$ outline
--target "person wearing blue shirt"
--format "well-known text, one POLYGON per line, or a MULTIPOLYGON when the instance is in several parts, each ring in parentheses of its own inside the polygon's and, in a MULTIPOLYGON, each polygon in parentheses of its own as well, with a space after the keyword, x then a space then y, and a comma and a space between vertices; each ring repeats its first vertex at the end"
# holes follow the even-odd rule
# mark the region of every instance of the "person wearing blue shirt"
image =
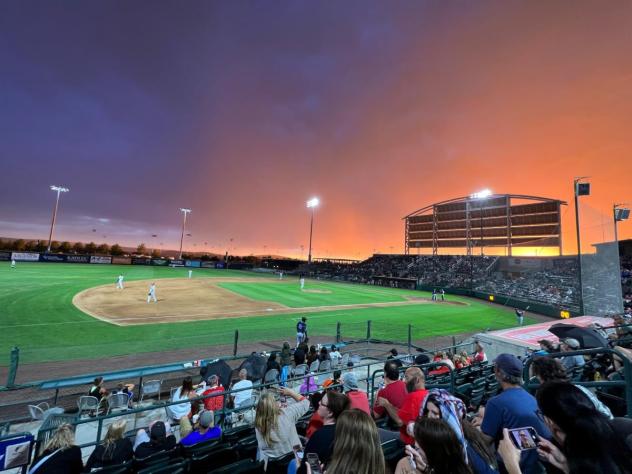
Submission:
POLYGON ((220 438, 222 433, 221 428, 212 426, 214 425, 214 412, 209 410, 205 410, 200 413, 198 420, 198 425, 197 429, 193 431, 185 437, 180 440, 180 444, 184 446, 190 446, 202 442, 220 438))
MULTIPOLYGON (((523 364, 516 356, 509 354, 500 354, 494 362, 494 374, 501 386, 502 393, 490 399, 487 403, 483 420, 481 426, 481 431, 491 440, 497 443, 502 439, 504 427, 510 429, 514 428, 533 427, 541 438, 550 439, 551 435, 544 423, 538 416, 538 406, 535 398, 522 388, 521 384, 522 380, 523 364)), ((543 473, 544 469, 538 458, 537 449, 522 451, 520 465, 523 474, 543 473)))

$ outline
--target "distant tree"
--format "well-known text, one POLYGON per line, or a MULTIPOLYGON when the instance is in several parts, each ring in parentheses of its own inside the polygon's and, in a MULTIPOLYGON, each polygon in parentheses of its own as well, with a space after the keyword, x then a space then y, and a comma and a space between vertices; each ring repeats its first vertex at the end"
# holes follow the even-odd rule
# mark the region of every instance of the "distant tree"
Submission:
POLYGON ((59 249, 60 243, 57 241, 52 241, 50 247, 50 251, 54 253, 59 251, 59 249))
POLYGON ((90 243, 85 245, 85 253, 88 254, 92 254, 96 253, 97 246, 96 245, 94 242, 90 242, 90 243))
POLYGON ((33 250, 39 252, 43 252, 45 251, 47 247, 46 245, 46 241, 40 240, 38 240, 35 244, 33 250))
POLYGON ((0 250, 4 250, 8 248, 6 240, 0 239, 0 250))
POLYGON ((72 248, 70 243, 66 241, 63 241, 60 245, 58 250, 63 253, 69 253, 71 249, 72 248))
POLYGON ((18 239, 13 242, 12 248, 17 251, 21 251, 25 250, 26 246, 26 244, 25 240, 21 239, 18 239))
POLYGON ((119 256, 124 254, 124 252, 120 245, 118 244, 114 244, 110 249, 110 254, 114 256, 119 256))
POLYGON ((100 245, 99 245, 96 250, 98 254, 107 255, 109 255, 110 249, 109 245, 105 243, 104 243, 100 245))
POLYGON ((76 242, 73 246, 72 249, 75 254, 82 254, 85 252, 85 248, 84 244, 80 242, 76 242))
POLYGON ((27 251, 34 251, 35 249, 35 242, 33 241, 26 241, 25 243, 24 250, 27 251))
POLYGON ((137 246, 136 253, 140 255, 144 255, 147 253, 147 249, 145 244, 143 243, 142 243, 137 246))
POLYGON ((161 256, 161 251, 158 249, 153 249, 151 253, 151 257, 154 258, 160 258, 161 256))

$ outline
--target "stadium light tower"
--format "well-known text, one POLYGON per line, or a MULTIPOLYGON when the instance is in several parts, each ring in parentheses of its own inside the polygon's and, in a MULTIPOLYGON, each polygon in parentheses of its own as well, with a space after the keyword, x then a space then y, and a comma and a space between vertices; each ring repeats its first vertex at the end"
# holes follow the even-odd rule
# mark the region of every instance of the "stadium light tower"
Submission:
POLYGON ((575 215, 576 225, 577 247, 577 255, 579 272, 580 306, 580 315, 584 315, 584 306, 583 287, 582 270, 581 249, 579 216, 578 203, 579 205, 578 196, 590 195, 590 183, 582 183, 581 181, 589 177, 579 177, 574 179, 574 193, 575 215))
POLYGON ((313 227, 314 213, 315 209, 319 204, 319 198, 315 197, 307 201, 306 206, 307 208, 311 209, 310 232, 309 243, 308 260, 308 264, 311 264, 312 260, 312 243, 313 227))
POLYGON ((627 203, 621 203, 619 204, 614 204, 613 207, 614 229, 615 243, 618 249, 618 222, 628 220, 630 215, 630 208, 622 206, 627 206, 627 203))
POLYGON ((484 244, 483 221, 483 212, 482 208, 483 206, 483 202, 494 193, 491 190, 486 188, 481 191, 473 193, 470 196, 471 199, 479 200, 480 224, 480 231, 479 242, 481 247, 480 252, 481 250, 481 256, 485 255, 484 254, 484 244))
POLYGON ((181 238, 179 252, 179 259, 183 258, 182 257, 182 253, 183 241, 185 230, 186 222, 188 213, 192 213, 192 210, 187 208, 180 208, 180 210, 183 214, 183 220, 182 225, 181 238))
POLYGON ((56 222, 56 218, 60 196, 61 193, 69 192, 69 189, 61 186, 51 185, 50 188, 51 190, 56 192, 56 198, 55 205, 53 211, 51 226, 47 248, 47 252, 50 252, 53 233, 54 227, 56 222))

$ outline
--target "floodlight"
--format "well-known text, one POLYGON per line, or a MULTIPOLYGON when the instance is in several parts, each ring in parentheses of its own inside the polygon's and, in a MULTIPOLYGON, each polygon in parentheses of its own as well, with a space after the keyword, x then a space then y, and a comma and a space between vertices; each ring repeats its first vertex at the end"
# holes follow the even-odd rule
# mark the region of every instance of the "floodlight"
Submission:
POLYGON ((319 200, 316 196, 306 202, 306 207, 311 209, 310 231, 309 244, 308 260, 308 264, 311 264, 312 258, 312 240, 313 228, 314 212, 315 208, 319 205, 319 200))
POLYGON ((319 204, 319 199, 316 197, 313 198, 307 201, 306 206, 308 208, 314 208, 318 206, 319 204))
POLYGON ((470 194, 470 198, 475 199, 483 199, 488 197, 492 195, 493 194, 491 190, 486 188, 481 191, 470 194))
MULTIPOLYGON (((181 236, 180 246, 179 253, 179 257, 181 260, 182 256, 182 252, 183 240, 185 232, 186 221, 188 213, 192 213, 192 210, 188 208, 181 208, 179 209, 183 214, 183 218, 181 236)), ((191 234, 186 234, 189 235, 191 234)))

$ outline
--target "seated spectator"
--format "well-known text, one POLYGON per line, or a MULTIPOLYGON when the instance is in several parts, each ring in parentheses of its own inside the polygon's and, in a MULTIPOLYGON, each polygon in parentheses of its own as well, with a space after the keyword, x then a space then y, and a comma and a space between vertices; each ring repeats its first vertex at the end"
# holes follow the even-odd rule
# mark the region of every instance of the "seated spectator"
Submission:
POLYGON ((325 389, 342 392, 343 391, 341 377, 341 370, 335 370, 332 377, 328 378, 322 383, 322 387, 325 389))
POLYGON ((302 395, 307 395, 318 390, 318 385, 312 372, 311 374, 306 377, 302 383, 299 388, 299 393, 302 395))
MULTIPOLYGON (((308 453, 313 453, 317 454, 321 462, 326 465, 332 456, 335 436, 335 425, 337 420, 342 413, 350 408, 350 402, 347 396, 336 392, 326 392, 322 398, 319 405, 318 412, 323 421, 323 426, 313 434, 307 443, 304 450, 306 457, 308 453)), ((306 474, 306 463, 302 463, 297 472, 300 474, 306 474)))
POLYGON ((430 363, 430 359, 428 355, 423 353, 417 355, 414 360, 414 365, 418 366, 430 363))
MULTIPOLYGON (((431 375, 438 375, 445 374, 450 372, 450 364, 442 365, 438 366, 432 370, 427 374, 431 375)), ((440 351, 441 352, 437 352, 433 358, 433 362, 440 363, 446 363, 446 357, 444 353, 440 351)))
POLYGON ((204 410, 199 415, 197 419, 197 425, 194 430, 185 437, 180 440, 180 444, 183 446, 190 446, 202 442, 220 438, 222 434, 221 428, 214 426, 214 411, 204 410))
POLYGON ((385 408, 394 424, 396 426, 400 428, 400 437, 403 442, 407 444, 413 444, 414 440, 412 436, 413 432, 413 425, 418 416, 422 403, 428 392, 425 387, 425 377, 423 371, 417 367, 409 367, 406 371, 404 376, 407 392, 406 396, 399 410, 387 399, 383 397, 378 398, 378 405, 385 408))
POLYGON ((466 463, 463 448, 454 431, 446 421, 441 419, 422 417, 414 424, 414 446, 408 445, 405 450, 406 456, 398 463, 395 474, 431 473, 436 474, 471 474, 472 472, 466 463), (415 462, 416 467, 412 468, 409 457, 415 462))
POLYGON ((331 345, 330 351, 329 355, 333 366, 337 366, 340 362, 342 358, 341 354, 338 350, 335 345, 331 345))
POLYGON ((289 366, 292 364, 292 357, 290 345, 288 341, 285 341, 283 344, 280 355, 280 364, 282 367, 289 366))
POLYGON ((311 345, 313 346, 310 346, 309 351, 307 355, 307 359, 306 362, 308 366, 312 364, 314 361, 318 360, 318 353, 315 345, 311 345))
POLYGON ((213 373, 208 379, 208 383, 207 387, 203 393, 202 391, 202 396, 207 397, 203 399, 204 409, 215 412, 223 409, 224 402, 224 398, 222 395, 212 396, 214 394, 218 394, 224 392, 224 388, 219 382, 219 377, 213 373))
POLYGON ((534 354, 540 355, 544 355, 551 354, 558 352, 557 348, 555 346, 551 341, 544 339, 538 341, 541 349, 534 354))
MULTIPOLYGON (((522 379, 523 363, 516 357, 509 354, 500 354, 494 362, 494 374, 501 387, 502 392, 488 400, 481 426, 481 431, 487 436, 489 441, 499 442, 503 435, 503 428, 510 428, 533 427, 536 431, 540 438, 549 439, 551 435, 548 429, 537 415, 537 404, 534 397, 521 387, 522 379)), ((534 450, 522 452, 520 464, 523 474, 541 472, 542 467, 534 450)))
POLYGON ((473 360, 474 363, 480 363, 487 362, 488 360, 483 347, 479 342, 475 342, 475 354, 473 360))
POLYGON ((95 397, 100 401, 104 397, 108 395, 107 389, 103 386, 104 380, 102 376, 99 376, 94 379, 93 384, 89 390, 88 395, 95 397))
POLYGON ((431 389, 422 405, 420 416, 445 420, 455 433, 466 454, 466 461, 474 474, 493 474, 498 472, 495 454, 480 431, 466 420, 466 407, 462 400, 451 395, 448 391, 441 389, 431 389))
POLYGON ((472 361, 472 359, 467 353, 465 350, 462 350, 460 354, 461 356, 462 362, 464 366, 467 366, 471 365, 472 361))
POLYGON ((295 350, 294 355, 294 362, 295 366, 305 364, 306 357, 306 353, 300 346, 295 350))
POLYGON ((121 382, 117 384, 117 388, 112 391, 113 394, 122 393, 127 394, 129 401, 128 403, 131 407, 131 403, 133 399, 134 393, 133 395, 133 390, 135 387, 135 385, 131 383, 125 383, 121 382))
POLYGON ((169 425, 162 421, 158 420, 149 425, 149 436, 146 430, 142 429, 138 431, 134 445, 134 454, 137 459, 143 459, 159 452, 171 450, 176 446, 176 441, 175 437, 172 433, 169 425))
POLYGON ((132 443, 129 439, 124 437, 127 422, 123 418, 115 421, 109 426, 104 440, 102 444, 97 445, 87 461, 85 468, 88 472, 93 468, 97 468, 120 464, 128 461, 133 458, 133 448, 132 443))
POLYGON ((390 352, 390 354, 387 359, 387 360, 391 360, 396 364, 398 368, 402 368, 403 364, 399 357, 398 351, 394 348, 392 348, 389 352, 390 352))
POLYGON ((313 413, 309 421, 306 431, 305 437, 309 439, 312 435, 315 432, 323 426, 323 420, 318 411, 322 397, 325 395, 321 392, 316 392, 311 394, 309 398, 311 407, 313 411, 313 413))
POLYGON ((321 346, 320 352, 318 356, 318 360, 321 362, 325 361, 326 360, 331 360, 330 356, 326 347, 324 345, 322 348, 321 346))
MULTIPOLYGON (((561 361, 564 366, 564 368, 568 371, 576 367, 582 367, 585 365, 585 361, 582 355, 574 355, 572 356, 561 357, 561 361)), ((567 338, 562 340, 560 346, 561 352, 570 352, 580 350, 581 348, 579 341, 573 338, 567 338)))
POLYGON ((81 449, 75 443, 75 434, 73 428, 70 424, 62 424, 57 429, 52 437, 47 443, 42 453, 33 460, 30 468, 29 473, 48 474, 77 474, 82 472, 83 468, 81 449))
POLYGON ((376 425, 368 414, 360 410, 351 409, 342 413, 337 420, 335 432, 335 442, 332 456, 326 470, 327 474, 345 474, 350 473, 385 474, 385 462, 376 425))
POLYGON ((252 390, 253 382, 247 379, 248 375, 248 371, 244 368, 240 370, 238 375, 239 379, 234 385, 233 383, 232 390, 240 390, 232 395, 233 400, 234 408, 240 408, 241 406, 250 402, 252 397, 252 390))
MULTIPOLYGON (((570 383, 570 379, 567 374, 562 364, 558 359, 547 357, 535 357, 531 365, 533 374, 539 381, 542 384, 549 382, 563 382, 570 383)), ((591 390, 583 386, 574 385, 589 398, 597 410, 604 414, 608 419, 612 419, 613 416, 609 408, 603 404, 591 390)))
POLYGON ((288 404, 286 408, 281 408, 277 402, 273 393, 267 391, 263 393, 256 407, 255 426, 255 431, 258 444, 258 459, 267 461, 267 459, 279 457, 292 452, 293 446, 301 444, 295 425, 299 418, 309 410, 309 402, 306 398, 287 388, 282 387, 278 390, 281 395, 288 396, 294 399, 295 403, 288 404))
MULTIPOLYGON (((561 382, 549 382, 540 387, 537 394, 537 401, 541 415, 549 428, 557 445, 545 439, 540 439, 537 452, 542 458, 564 473, 607 473, 619 474, 632 472, 632 453, 630 439, 632 435, 632 421, 626 418, 617 418, 609 420, 595 409, 591 401, 576 387, 570 384, 561 382)), ((518 462, 520 452, 509 443, 503 441, 499 447, 499 451, 510 473, 520 473, 518 462)))
POLYGON ((378 402, 379 398, 384 398, 388 400, 392 406, 399 410, 407 394, 405 383, 399 379, 399 372, 396 364, 392 360, 386 362, 384 366, 384 388, 381 388, 377 393, 373 408, 373 416, 377 419, 389 414, 384 407, 379 405, 378 402))
POLYGON ((274 353, 271 353, 268 359, 266 366, 266 372, 274 369, 278 371, 280 374, 281 370, 281 367, 277 361, 277 354, 273 352, 274 353))
POLYGON ((369 404, 367 394, 366 392, 359 390, 357 378, 354 372, 347 372, 342 375, 343 391, 350 401, 351 408, 356 408, 362 410, 368 415, 370 414, 369 404))
POLYGON ((190 399, 195 398, 197 395, 194 389, 191 376, 188 376, 183 379, 182 385, 174 392, 171 402, 183 401, 183 403, 168 406, 167 411, 170 417, 174 420, 179 422, 184 421, 186 422, 190 416, 192 408, 190 399))

